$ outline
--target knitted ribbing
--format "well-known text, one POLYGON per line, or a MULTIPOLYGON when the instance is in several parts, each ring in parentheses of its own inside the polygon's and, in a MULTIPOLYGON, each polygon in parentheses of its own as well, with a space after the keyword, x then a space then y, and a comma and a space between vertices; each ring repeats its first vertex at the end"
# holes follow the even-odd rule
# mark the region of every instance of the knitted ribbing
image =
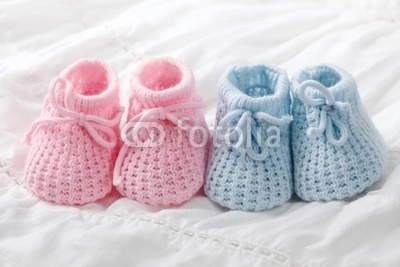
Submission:
POLYGON ((293 99, 292 112, 294 119, 291 129, 291 136, 294 166, 294 181, 296 194, 306 201, 342 199, 351 196, 364 190, 380 178, 384 168, 386 157, 386 149, 383 140, 370 119, 361 102, 355 81, 350 74, 340 68, 333 65, 322 65, 306 68, 293 77, 292 86, 293 99))
POLYGON ((292 186, 291 155, 289 141, 289 124, 292 119, 289 115, 290 101, 289 89, 290 85, 286 73, 282 70, 263 65, 253 65, 249 66, 234 66, 228 69, 219 81, 219 97, 213 138, 214 143, 210 156, 206 178, 205 193, 214 201, 225 207, 232 209, 251 211, 258 211, 272 208, 285 202, 291 197, 293 191, 292 186), (242 141, 236 132, 240 132, 243 136, 242 141))
POLYGON ((133 73, 131 80, 132 91, 128 116, 128 122, 121 132, 124 143, 117 160, 114 173, 114 185, 121 194, 131 199, 144 203, 157 206, 164 206, 178 204, 188 200, 200 189, 204 182, 206 153, 208 148, 208 132, 202 112, 203 103, 194 90, 194 77, 192 71, 179 60, 162 57, 150 59, 140 64, 133 73))
POLYGON ((119 106, 119 86, 117 77, 112 69, 100 61, 83 59, 70 66, 50 83, 49 93, 45 100, 41 115, 33 124, 26 137, 26 141, 32 145, 25 166, 25 180, 29 189, 40 198, 60 204, 79 205, 94 201, 103 197, 112 189, 112 172, 119 147, 119 131, 118 127, 123 109, 119 106))

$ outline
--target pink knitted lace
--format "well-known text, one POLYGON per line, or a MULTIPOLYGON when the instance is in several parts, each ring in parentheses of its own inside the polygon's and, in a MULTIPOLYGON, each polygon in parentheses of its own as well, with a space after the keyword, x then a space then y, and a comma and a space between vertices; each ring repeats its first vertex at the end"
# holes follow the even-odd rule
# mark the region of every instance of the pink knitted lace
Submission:
POLYGON ((112 69, 100 61, 83 59, 70 66, 51 82, 48 95, 45 100, 41 116, 33 124, 26 136, 26 141, 32 145, 25 167, 25 177, 28 188, 40 198, 60 204, 79 205, 94 201, 103 197, 111 190, 112 182, 112 172, 119 147, 119 124, 123 110, 119 103, 119 89, 118 78, 112 69))
POLYGON ((182 63, 174 59, 168 58, 155 58, 142 63, 134 72, 131 79, 132 91, 128 116, 128 122, 122 130, 122 138, 124 142, 116 163, 114 173, 114 184, 119 192, 125 196, 143 203, 160 206, 179 204, 191 198, 203 186, 206 164, 206 157, 208 146, 208 133, 203 115, 201 111, 203 104, 200 98, 194 91, 194 79, 192 71, 182 63), (195 130, 196 126, 206 131, 195 130))

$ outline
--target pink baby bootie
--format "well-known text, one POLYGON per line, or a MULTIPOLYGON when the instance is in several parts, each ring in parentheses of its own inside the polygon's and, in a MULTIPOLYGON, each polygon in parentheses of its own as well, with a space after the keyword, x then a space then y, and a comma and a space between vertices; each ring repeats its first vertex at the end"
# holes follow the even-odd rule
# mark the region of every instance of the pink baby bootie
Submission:
POLYGON ((144 203, 156 206, 163 206, 179 204, 189 199, 202 187, 204 180, 206 160, 206 152, 208 148, 209 133, 201 110, 203 106, 201 99, 194 91, 194 77, 192 71, 180 61, 170 58, 154 58, 140 64, 134 72, 131 79, 132 92, 128 117, 128 122, 122 130, 122 138, 124 142, 115 165, 114 176, 114 185, 121 194, 131 199, 144 203))
POLYGON ((48 95, 45 100, 41 115, 32 125, 26 136, 26 141, 32 145, 25 166, 25 177, 28 188, 36 195, 42 199, 60 204, 79 205, 92 202, 105 196, 112 189, 112 172, 120 145, 119 136, 119 125, 123 109, 119 104, 119 82, 115 73, 108 65, 96 60, 82 59, 69 67, 51 82, 48 95))

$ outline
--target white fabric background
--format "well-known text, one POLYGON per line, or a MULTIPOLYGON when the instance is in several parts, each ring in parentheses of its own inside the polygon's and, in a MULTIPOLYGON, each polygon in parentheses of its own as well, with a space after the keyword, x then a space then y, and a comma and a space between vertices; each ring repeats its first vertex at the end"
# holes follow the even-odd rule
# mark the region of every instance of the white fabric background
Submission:
POLYGON ((287 1, 164 1, 160 0, 142 1, 117 0, 113 1, 68 1, 0 1, 0 266, 142 266, 303 266, 400 266, 400 1, 343 1, 287 1), (384 138, 390 151, 388 168, 384 177, 363 196, 349 201, 335 201, 327 203, 305 203, 296 198, 280 207, 265 212, 251 213, 223 210, 201 194, 182 206, 165 209, 150 207, 120 197, 115 193, 101 201, 81 207, 59 206, 36 200, 22 185, 21 174, 28 149, 21 141, 31 122, 38 116, 51 79, 71 63, 83 57, 101 59, 110 64, 120 76, 122 104, 128 104, 129 88, 128 79, 135 63, 152 55, 167 55, 179 58, 192 68, 196 77, 197 89, 207 104, 207 121, 212 125, 217 97, 217 81, 227 66, 236 63, 266 63, 287 69, 289 75, 307 65, 325 62, 337 64, 352 73, 357 80, 362 100, 384 138))

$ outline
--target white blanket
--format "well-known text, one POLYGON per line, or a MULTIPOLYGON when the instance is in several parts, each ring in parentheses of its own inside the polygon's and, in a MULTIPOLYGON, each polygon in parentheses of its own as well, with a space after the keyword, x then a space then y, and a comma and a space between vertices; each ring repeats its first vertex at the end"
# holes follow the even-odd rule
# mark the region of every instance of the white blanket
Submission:
POLYGON ((315 0, 287 1, 165 1, 161 0, 141 1, 116 0, 110 1, 80 1, 8 0, 0 3, 0 266, 58 266, 137 266, 144 267, 165 266, 253 266, 333 266, 400 266, 400 1, 323 1, 315 0), (224 210, 213 203, 201 193, 182 206, 162 209, 146 206, 122 197, 115 193, 101 201, 81 207, 58 206, 38 200, 25 189, 21 176, 28 148, 21 140, 33 120, 38 117, 51 79, 66 67, 80 58, 98 58, 110 64, 120 76, 122 104, 126 106, 130 92, 128 79, 134 65, 139 61, 153 55, 169 55, 180 59, 192 68, 196 77, 197 89, 207 104, 207 123, 212 124, 217 98, 217 81, 227 66, 237 63, 265 63, 287 69, 289 75, 307 65, 325 62, 340 65, 355 76, 363 102, 389 148, 389 164, 384 177, 364 194, 346 202, 307 203, 295 198, 282 206, 269 211, 250 213, 224 210))

